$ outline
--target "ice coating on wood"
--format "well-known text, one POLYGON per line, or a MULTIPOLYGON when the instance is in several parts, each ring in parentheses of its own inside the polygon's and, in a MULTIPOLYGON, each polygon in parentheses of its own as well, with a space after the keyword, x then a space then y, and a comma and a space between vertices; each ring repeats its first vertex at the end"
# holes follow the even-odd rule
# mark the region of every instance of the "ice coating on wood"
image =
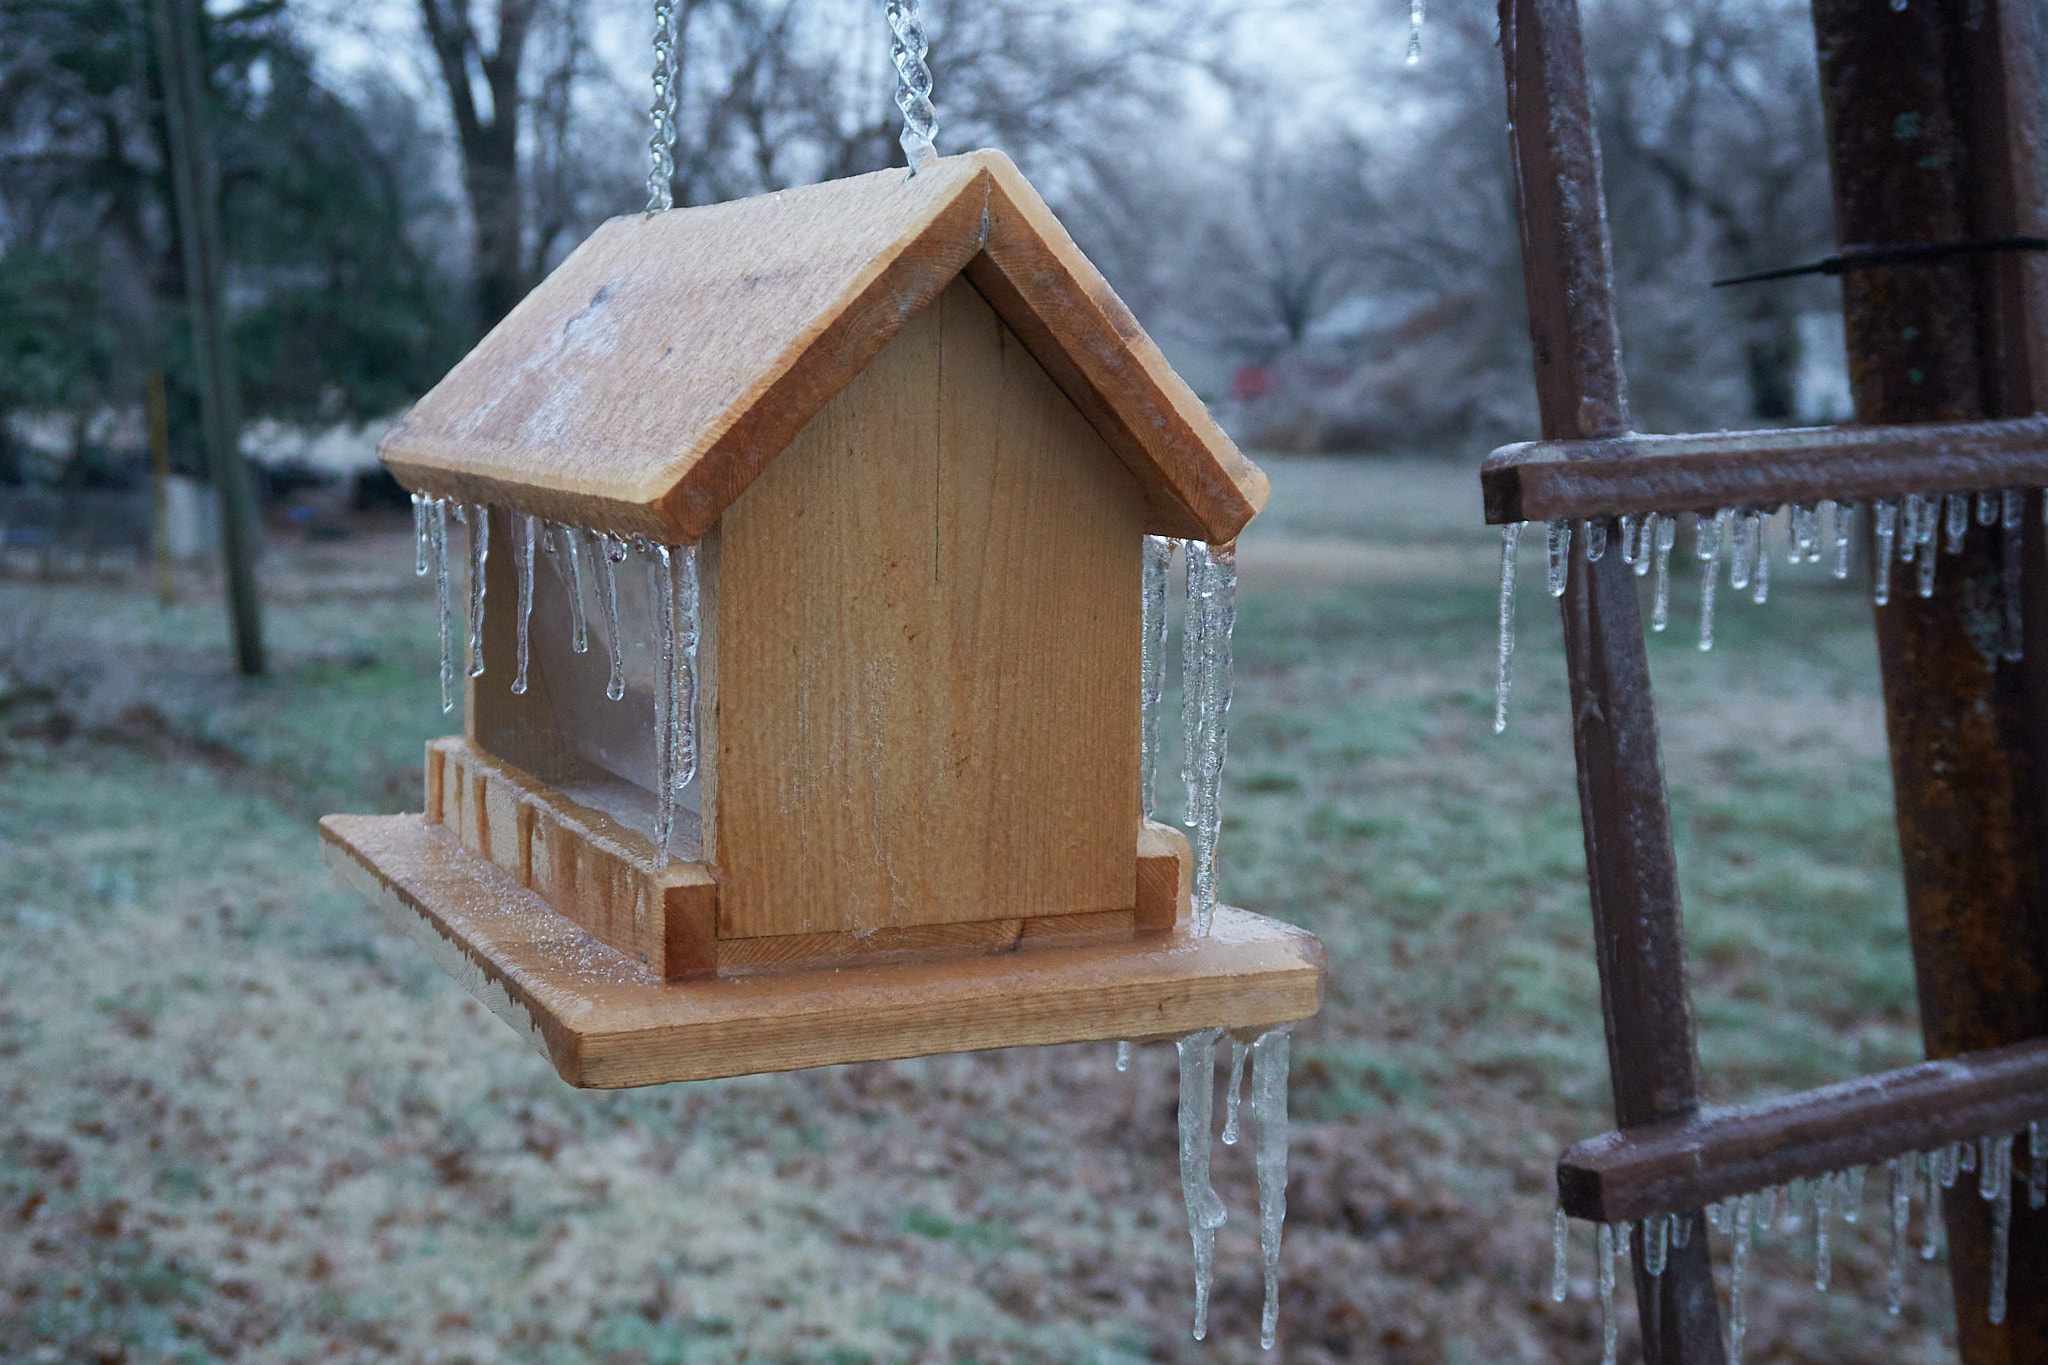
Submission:
POLYGON ((1186 815, 1194 864, 1192 897, 1195 932, 1205 936, 1211 927, 1216 899, 1217 858, 1221 819, 1221 781, 1227 754, 1228 717, 1232 696, 1232 636, 1235 620, 1237 583, 1234 545, 1206 546, 1190 541, 1186 546, 1187 582, 1183 646, 1186 815))
POLYGON ((1501 576, 1498 610, 1498 642, 1494 734, 1505 732, 1512 682, 1512 663, 1515 644, 1515 602, 1517 563, 1521 523, 1511 523, 1502 527, 1501 576))
POLYGON ((1897 1316, 1902 1312, 1907 1239, 1911 1204, 1911 1179, 1907 1164, 1911 1158, 1894 1157, 1887 1162, 1889 1223, 1890 1238, 1888 1246, 1886 1304, 1888 1315, 1897 1316))
POLYGON ((1596 1266, 1602 1333, 1602 1365, 1617 1365, 1618 1321, 1615 1308, 1615 1232, 1611 1224, 1599 1224, 1597 1237, 1596 1266))
POLYGON ((430 530, 436 587, 436 609, 440 655, 439 676, 443 714, 450 712, 454 704, 454 670, 451 615, 453 610, 448 553, 448 506, 446 500, 436 498, 431 507, 430 530))
POLYGON ((1225 1094, 1226 1098, 1225 1123, 1219 1138, 1223 1144, 1234 1146, 1239 1138, 1239 1119, 1249 1046, 1233 1037, 1231 1041, 1231 1062, 1225 1094))
POLYGON ((1194 1304, 1192 1334, 1195 1340, 1205 1339, 1216 1235, 1227 1216, 1210 1180, 1210 1165, 1215 1045, 1221 1031, 1213 1029, 1190 1034, 1175 1041, 1179 1063, 1179 1091, 1178 1114, 1180 1178, 1192 1246, 1194 1270, 1194 1304))
POLYGON ((1568 1295, 1568 1268, 1567 1261, 1569 1220, 1561 1204, 1554 1209, 1552 1231, 1553 1263, 1551 1285, 1552 1302, 1563 1303, 1568 1295))
POLYGON ((1670 596, 1670 559, 1676 541, 1677 525, 1674 517, 1660 515, 1656 518, 1655 533, 1655 572, 1652 625, 1654 631, 1661 632, 1668 627, 1670 596))
POLYGON ((1750 1251, 1754 1214, 1754 1195, 1744 1193, 1736 1200, 1733 1215, 1732 1249, 1729 1276, 1729 1365, 1741 1365, 1746 1335, 1746 1313, 1744 1285, 1750 1251))
POLYGON ((537 519, 527 514, 516 514, 518 534, 514 544, 515 571, 517 584, 515 676, 510 689, 515 695, 523 695, 528 689, 531 617, 534 594, 534 562, 537 532, 537 519))
POLYGON ((1166 606, 1169 571, 1174 541, 1168 538, 1148 535, 1143 540, 1141 591, 1141 749, 1140 798, 1143 815, 1150 819, 1155 809, 1160 730, 1158 715, 1163 686, 1168 625, 1166 606))
POLYGON ((609 650, 610 668, 606 690, 607 698, 616 702, 624 696, 624 662, 616 579, 617 566, 624 562, 628 549, 624 541, 604 533, 598 533, 595 559, 599 573, 600 599, 604 609, 609 650))
POLYGON ((1284 1228, 1290 1138, 1288 1096, 1291 1042, 1287 1028, 1278 1028, 1259 1036, 1252 1048, 1252 1114, 1257 1130, 1255 1163, 1260 1219, 1260 1240, 1264 1281, 1264 1295, 1261 1318, 1261 1348, 1271 1350, 1277 1337, 1280 1258, 1284 1228))
POLYGON ((1980 1173, 1980 1185, 1988 1184, 1992 1187, 1988 1197, 1992 1204, 1992 1221, 1987 1318, 1993 1325, 2002 1324, 2006 1317, 2009 1268, 2009 1248, 2012 1205, 2011 1162, 2014 1139, 2009 1135, 2001 1135, 1992 1143, 1988 1174, 1980 1173))
POLYGON ((470 550, 469 617, 469 652, 468 675, 473 678, 483 676, 485 669, 485 657, 483 637, 486 589, 485 575, 489 545, 490 516, 488 507, 480 503, 470 506, 466 520, 468 529, 470 550))
POLYGON ((1570 546, 1572 533, 1569 521, 1561 520, 1550 521, 1547 530, 1548 574, 1547 579, 1548 591, 1553 598, 1562 597, 1568 584, 1570 546))

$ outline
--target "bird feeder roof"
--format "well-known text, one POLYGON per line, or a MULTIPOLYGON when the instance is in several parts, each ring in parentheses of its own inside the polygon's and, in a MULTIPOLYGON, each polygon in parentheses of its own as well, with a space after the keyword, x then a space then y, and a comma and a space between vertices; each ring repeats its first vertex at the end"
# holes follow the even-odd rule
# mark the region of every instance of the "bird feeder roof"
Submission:
POLYGON ((801 429, 955 278, 964 274, 1135 476, 1149 501, 1148 531, 1227 543, 1266 501, 1267 480, 1224 433, 1006 155, 981 151, 933 160, 914 175, 895 169, 717 205, 610 219, 508 315, 384 437, 379 453, 400 482, 421 493, 499 504, 558 521, 678 543, 697 540, 801 429))

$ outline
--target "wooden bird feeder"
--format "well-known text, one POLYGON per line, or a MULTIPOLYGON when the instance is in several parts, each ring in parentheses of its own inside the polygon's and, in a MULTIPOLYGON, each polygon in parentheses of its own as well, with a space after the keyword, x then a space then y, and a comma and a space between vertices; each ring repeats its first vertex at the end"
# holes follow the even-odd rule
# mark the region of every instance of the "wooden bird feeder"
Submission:
POLYGON ((423 815, 327 817, 321 832, 340 872, 437 950, 465 983, 538 1044, 571 1085, 617 1087, 1002 1046, 1271 1029, 1318 1008, 1323 960, 1315 938, 1271 919, 1223 907, 1206 935, 1191 924, 1188 841, 1140 814, 1141 562, 1146 534, 1230 543, 1265 500, 1266 479, 1222 433, 1008 159, 985 151, 724 205, 618 218, 602 226, 390 432, 381 454, 402 484, 489 516, 498 547, 535 522, 694 548, 701 577, 700 768, 681 796, 667 859, 655 843, 654 673, 639 575, 618 573, 619 618, 591 613, 592 649, 579 655, 565 638, 566 582, 500 552, 485 561, 484 674, 468 681, 465 733, 428 746, 423 815), (531 609, 523 693, 506 686, 515 637, 531 609), (607 654, 622 654, 624 700, 606 699, 607 654))

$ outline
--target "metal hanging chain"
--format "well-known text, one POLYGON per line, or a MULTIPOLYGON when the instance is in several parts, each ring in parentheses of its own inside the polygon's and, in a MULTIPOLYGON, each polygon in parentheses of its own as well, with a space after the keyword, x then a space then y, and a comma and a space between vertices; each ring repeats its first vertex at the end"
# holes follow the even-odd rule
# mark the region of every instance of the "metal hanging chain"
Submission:
POLYGON ((655 22, 653 80, 654 98, 650 112, 653 129, 650 139, 650 167, 647 179, 648 198, 645 210, 650 213, 671 209, 673 205, 672 181, 675 168, 674 147, 677 135, 676 123, 678 60, 673 0, 655 0, 654 9, 655 22))
POLYGON ((892 34, 891 57, 897 73, 896 102, 903 115, 904 126, 899 139, 912 174, 937 155, 935 140, 938 123, 932 97, 933 79, 926 58, 930 48, 918 11, 917 0, 885 0, 885 15, 892 34))

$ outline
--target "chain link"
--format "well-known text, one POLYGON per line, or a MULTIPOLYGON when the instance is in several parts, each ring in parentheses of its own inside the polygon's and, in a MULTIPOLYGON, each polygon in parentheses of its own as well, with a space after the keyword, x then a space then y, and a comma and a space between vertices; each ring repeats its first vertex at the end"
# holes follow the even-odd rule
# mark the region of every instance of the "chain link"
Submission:
POLYGON ((676 47, 675 18, 672 0, 655 0, 654 11, 655 20, 653 80, 654 98, 650 113, 653 130, 650 140, 650 167, 647 179, 648 198, 646 208, 649 213, 670 209, 673 205, 674 148, 677 134, 676 125, 678 58, 676 47))
POLYGON ((891 57, 897 73, 896 102, 903 115, 904 127, 899 139, 912 172, 937 155, 935 141, 938 122, 932 98, 933 80, 926 58, 930 48, 918 11, 917 0, 885 0, 885 14, 892 34, 891 57))

